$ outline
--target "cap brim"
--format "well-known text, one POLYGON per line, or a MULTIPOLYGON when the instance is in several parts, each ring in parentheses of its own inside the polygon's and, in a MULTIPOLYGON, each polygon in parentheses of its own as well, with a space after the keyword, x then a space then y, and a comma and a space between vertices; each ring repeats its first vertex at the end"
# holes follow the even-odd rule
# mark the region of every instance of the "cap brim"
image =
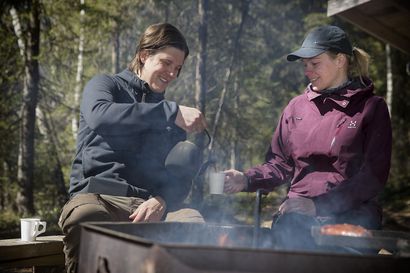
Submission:
POLYGON ((303 47, 287 55, 287 60, 289 61, 293 61, 297 60, 301 58, 312 58, 321 54, 325 52, 326 51, 325 49, 311 48, 305 48, 303 47))

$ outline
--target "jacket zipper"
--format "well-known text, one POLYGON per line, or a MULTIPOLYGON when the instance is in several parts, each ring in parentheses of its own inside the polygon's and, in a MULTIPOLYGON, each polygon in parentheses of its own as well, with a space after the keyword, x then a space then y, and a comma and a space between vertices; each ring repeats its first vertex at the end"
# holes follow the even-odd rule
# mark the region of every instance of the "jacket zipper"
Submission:
POLYGON ((336 128, 337 128, 334 136, 332 140, 330 146, 330 148, 329 155, 336 141, 336 139, 341 129, 341 125, 345 123, 347 119, 348 118, 343 118, 343 120, 342 120, 337 124, 336 128))

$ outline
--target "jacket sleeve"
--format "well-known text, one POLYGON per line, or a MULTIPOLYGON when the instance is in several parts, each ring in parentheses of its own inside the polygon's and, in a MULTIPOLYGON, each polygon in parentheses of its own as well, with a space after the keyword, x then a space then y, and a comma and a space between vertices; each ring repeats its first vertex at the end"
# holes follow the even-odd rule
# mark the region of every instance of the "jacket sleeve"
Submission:
POLYGON ((153 129, 160 128, 164 128, 171 123, 174 123, 178 109, 177 103, 164 100, 158 103, 141 103, 135 102, 130 99, 130 103, 116 103, 114 97, 118 89, 113 80, 107 75, 98 75, 89 81, 85 87, 82 102, 80 108, 85 120, 90 128, 101 135, 131 135, 148 128, 153 129))
POLYGON ((251 168, 244 173, 249 179, 249 183, 247 191, 255 191, 261 188, 271 191, 275 187, 285 183, 290 182, 294 172, 293 160, 290 157, 286 149, 284 141, 286 140, 289 133, 287 124, 286 113, 286 108, 281 117, 278 125, 273 135, 269 149, 266 154, 265 162, 261 165, 251 168))
MULTIPOLYGON (((366 138, 364 142, 364 159, 358 173, 331 190, 325 194, 320 195, 314 198, 315 203, 318 215, 325 216, 344 212, 353 208, 358 207, 362 204, 376 197, 381 193, 387 181, 390 169, 392 142, 392 133, 390 117, 387 106, 382 98, 372 101, 376 102, 372 110, 369 114, 370 120, 364 129, 366 138)), ((369 105, 366 107, 373 107, 369 105)))

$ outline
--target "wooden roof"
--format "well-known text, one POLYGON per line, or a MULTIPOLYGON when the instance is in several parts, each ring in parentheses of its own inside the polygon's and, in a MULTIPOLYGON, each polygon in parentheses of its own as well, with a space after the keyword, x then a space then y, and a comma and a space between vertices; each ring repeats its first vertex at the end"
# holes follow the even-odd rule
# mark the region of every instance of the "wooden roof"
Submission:
POLYGON ((328 0, 327 16, 331 16, 336 15, 364 30, 364 31, 393 46, 410 55, 410 0, 328 0))

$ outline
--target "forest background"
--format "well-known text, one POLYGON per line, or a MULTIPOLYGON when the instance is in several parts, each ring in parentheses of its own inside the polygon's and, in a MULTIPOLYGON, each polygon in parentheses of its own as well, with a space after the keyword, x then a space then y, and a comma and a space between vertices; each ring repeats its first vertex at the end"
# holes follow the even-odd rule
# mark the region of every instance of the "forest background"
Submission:
MULTIPOLYGON (((385 97, 390 107, 394 136, 392 166, 388 183, 381 198, 385 211, 384 228, 410 230, 410 163, 408 159, 410 152, 410 86, 408 66, 409 56, 389 46, 339 18, 326 16, 327 1, 307 0, 282 1, 278 0, 145 0, 69 0, 51 0, 15 1, 5 0, 0 5, 0 237, 12 237, 18 234, 19 218, 23 216, 38 216, 49 221, 49 232, 59 232, 56 223, 62 206, 68 197, 67 193, 71 163, 74 156, 81 93, 85 83, 93 76, 100 73, 116 73, 126 68, 134 53, 137 40, 150 23, 171 22, 185 34, 191 52, 177 81, 166 91, 166 97, 183 105, 198 107, 205 113, 213 139, 209 150, 204 151, 204 160, 212 153, 219 169, 233 168, 244 169, 262 162, 281 111, 291 98, 301 93, 307 83, 300 62, 286 62, 286 55, 300 45, 307 31, 320 24, 337 24, 349 33, 353 45, 365 49, 372 57, 370 72, 378 95, 385 97)), ((251 223, 255 193, 246 193, 222 197, 208 196, 206 187, 196 186, 188 202, 198 205, 210 220, 251 223)), ((269 221, 271 214, 284 197, 287 187, 283 186, 269 194, 263 201, 263 219, 269 221)))

